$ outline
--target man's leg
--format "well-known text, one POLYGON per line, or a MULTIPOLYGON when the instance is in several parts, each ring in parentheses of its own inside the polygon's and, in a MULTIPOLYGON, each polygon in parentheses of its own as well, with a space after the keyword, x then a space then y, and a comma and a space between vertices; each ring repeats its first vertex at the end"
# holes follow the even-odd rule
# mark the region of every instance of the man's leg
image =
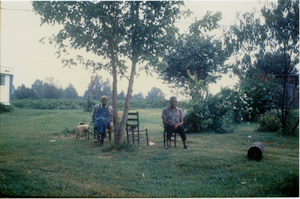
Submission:
POLYGON ((186 135, 184 129, 185 128, 181 125, 179 125, 177 130, 175 131, 178 132, 180 134, 181 138, 183 141, 184 148, 189 148, 187 144, 186 135))
POLYGON ((94 130, 94 134, 96 134, 95 138, 94 143, 98 143, 100 138, 100 134, 98 134, 97 127, 95 127, 94 130))
POLYGON ((104 135, 105 134, 101 133, 101 137, 100 144, 103 145, 104 145, 104 135))
POLYGON ((165 127, 165 129, 167 133, 167 146, 164 148, 168 149, 170 147, 171 143, 171 137, 173 132, 174 126, 170 124, 166 124, 165 127))

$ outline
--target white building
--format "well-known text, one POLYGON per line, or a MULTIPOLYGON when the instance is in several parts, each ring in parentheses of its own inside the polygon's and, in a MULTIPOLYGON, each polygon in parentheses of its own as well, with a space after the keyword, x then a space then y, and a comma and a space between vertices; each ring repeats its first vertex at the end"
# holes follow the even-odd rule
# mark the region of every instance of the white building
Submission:
POLYGON ((0 102, 6 105, 10 105, 11 99, 12 90, 13 86, 13 78, 14 70, 13 68, 5 67, 1 66, 0 79, 0 88, 1 92, 0 97, 0 102))

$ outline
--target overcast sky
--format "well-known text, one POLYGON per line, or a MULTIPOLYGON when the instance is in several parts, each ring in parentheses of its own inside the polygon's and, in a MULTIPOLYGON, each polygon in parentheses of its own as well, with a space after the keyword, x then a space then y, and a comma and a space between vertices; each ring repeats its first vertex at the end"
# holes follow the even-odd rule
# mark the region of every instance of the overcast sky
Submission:
MULTIPOLYGON (((66 88, 71 83, 76 89, 79 95, 83 95, 90 81, 92 73, 79 65, 70 69, 64 68, 60 60, 55 56, 56 48, 47 43, 42 44, 38 41, 43 37, 58 33, 59 27, 47 25, 40 26, 40 16, 34 14, 30 1, 1 1, 1 66, 10 67, 14 69, 14 77, 13 84, 16 88, 22 84, 30 88, 37 78, 45 82, 47 77, 53 77, 62 88, 66 88)), ((263 4, 258 1, 194 1, 186 2, 185 9, 189 8, 194 14, 189 19, 183 19, 175 24, 180 28, 181 34, 188 30, 188 26, 193 22, 195 17, 201 19, 209 9, 211 12, 221 11, 223 19, 219 23, 224 27, 234 24, 236 14, 239 12, 243 13, 247 11, 253 11, 253 8, 259 9, 263 4)), ((171 95, 169 87, 163 81, 158 79, 158 75, 154 74, 153 77, 147 77, 146 73, 142 73, 135 80, 133 88, 133 95, 141 92, 145 97, 152 87, 157 87, 162 89, 168 99, 171 95)), ((220 90, 220 86, 233 86, 238 80, 224 77, 218 84, 210 87, 210 92, 216 93, 220 90)), ((124 78, 118 81, 118 93, 123 90, 127 94, 128 80, 124 78)), ((112 84, 112 77, 106 71, 102 71, 97 74, 101 75, 104 79, 108 78, 112 84)), ((70 55, 75 57, 79 54, 85 54, 85 51, 72 51, 70 55)), ((130 67, 132 63, 128 62, 127 65, 130 67)))

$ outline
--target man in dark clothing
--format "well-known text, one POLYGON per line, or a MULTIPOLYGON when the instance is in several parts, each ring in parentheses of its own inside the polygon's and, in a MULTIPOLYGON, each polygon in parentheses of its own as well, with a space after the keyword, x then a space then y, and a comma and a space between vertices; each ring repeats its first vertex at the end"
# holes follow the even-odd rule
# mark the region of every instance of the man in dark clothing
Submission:
POLYGON ((181 137, 183 141, 184 149, 190 149, 187 144, 186 136, 183 125, 184 123, 184 114, 181 108, 176 107, 177 105, 177 98, 174 96, 170 98, 170 106, 163 109, 162 115, 163 121, 164 126, 167 132, 167 145, 165 148, 165 149, 169 149, 170 147, 171 141, 171 136, 173 132, 174 131, 180 134, 181 137))

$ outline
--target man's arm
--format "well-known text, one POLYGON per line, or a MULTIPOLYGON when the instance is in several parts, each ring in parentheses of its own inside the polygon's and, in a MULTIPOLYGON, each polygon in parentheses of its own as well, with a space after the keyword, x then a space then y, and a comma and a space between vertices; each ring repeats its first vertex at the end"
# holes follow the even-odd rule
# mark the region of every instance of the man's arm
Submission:
POLYGON ((109 113, 110 113, 109 117, 110 121, 110 125, 109 128, 112 128, 113 124, 113 109, 110 105, 110 107, 109 111, 110 109, 109 113))
POLYGON ((169 124, 173 125, 173 124, 167 121, 166 118, 163 118, 163 124, 169 124))

